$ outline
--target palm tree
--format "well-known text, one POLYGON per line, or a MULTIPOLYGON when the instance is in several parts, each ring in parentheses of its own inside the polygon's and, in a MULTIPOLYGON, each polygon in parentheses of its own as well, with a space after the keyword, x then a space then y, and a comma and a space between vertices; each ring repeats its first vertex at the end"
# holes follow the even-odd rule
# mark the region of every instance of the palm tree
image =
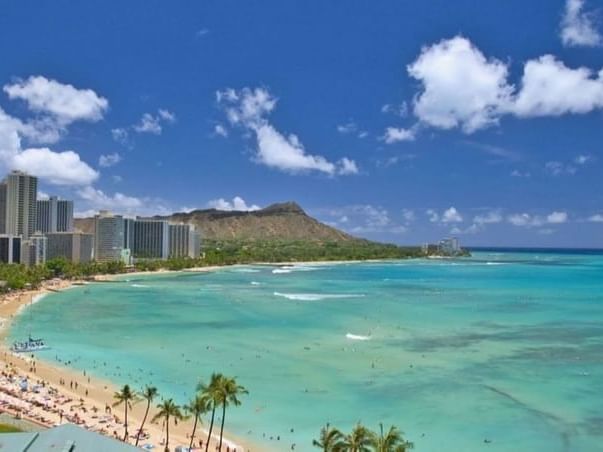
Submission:
POLYGON ((383 425, 384 424, 380 423, 380 430, 379 434, 372 433, 371 442, 375 452, 407 452, 415 446, 411 442, 404 440, 402 432, 395 426, 391 426, 386 435, 384 434, 383 425))
POLYGON ((358 423, 354 428, 351 433, 345 436, 343 441, 344 449, 349 452, 370 452, 371 438, 371 432, 365 427, 358 423))
POLYGON ((123 441, 126 441, 128 437, 128 408, 132 409, 132 403, 136 401, 136 391, 131 390, 130 386, 126 384, 122 388, 119 392, 114 392, 114 399, 116 400, 113 404, 114 407, 119 405, 123 403, 125 408, 125 412, 124 427, 125 429, 123 441))
POLYGON ((152 420, 153 422, 164 417, 165 421, 166 431, 166 435, 165 452, 169 452, 169 422, 170 418, 174 418, 175 424, 178 420, 182 420, 184 417, 179 406, 174 403, 172 399, 168 399, 157 405, 158 410, 159 409, 158 413, 154 416, 152 420))
POLYGON ((145 412, 140 428, 137 433, 135 446, 138 446, 139 440, 145 423, 149 412, 150 406, 152 402, 158 394, 157 388, 152 386, 146 386, 141 393, 142 398, 146 400, 147 403, 145 412))
POLYGON ((211 376, 209 385, 202 382, 198 383, 197 389, 202 395, 206 397, 211 405, 212 412, 209 431, 208 432, 208 438, 206 443, 205 452, 208 452, 209 444, 211 437, 214 423, 216 407, 220 404, 220 398, 219 389, 221 382, 225 378, 222 374, 214 373, 211 376))
POLYGON ((212 406, 212 401, 206 396, 201 394, 197 394, 194 399, 191 400, 188 405, 184 406, 184 410, 194 416, 194 423, 190 442, 189 449, 192 449, 197 424, 200 419, 201 415, 202 415, 210 411, 212 406))
POLYGON ((225 420, 226 407, 231 404, 238 407, 241 403, 237 396, 244 394, 248 394, 248 391, 242 386, 237 383, 235 378, 223 378, 218 387, 218 393, 221 405, 222 405, 222 416, 218 451, 221 452, 221 450, 225 420))
POLYGON ((317 447, 323 450, 323 452, 341 452, 343 449, 343 445, 342 440, 343 436, 341 432, 335 428, 331 428, 329 422, 325 426, 321 428, 320 436, 319 440, 313 440, 313 446, 317 447))

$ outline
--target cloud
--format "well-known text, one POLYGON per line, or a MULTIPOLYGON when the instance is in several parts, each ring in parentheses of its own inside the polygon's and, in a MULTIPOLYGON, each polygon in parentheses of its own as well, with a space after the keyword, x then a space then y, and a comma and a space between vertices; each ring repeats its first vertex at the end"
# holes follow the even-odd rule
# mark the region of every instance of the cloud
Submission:
POLYGON ((157 115, 153 115, 150 113, 144 113, 139 122, 131 127, 138 133, 149 133, 157 135, 161 134, 163 129, 163 125, 167 123, 171 124, 175 122, 176 118, 175 114, 165 109, 158 109, 157 115))
POLYGON ((77 191, 78 194, 83 200, 88 201, 93 208, 97 210, 104 209, 109 209, 119 211, 135 209, 143 206, 143 201, 139 198, 128 196, 118 192, 111 196, 104 193, 102 190, 96 189, 91 186, 87 186, 77 191))
POLYGON ((480 143, 472 141, 466 140, 464 143, 484 153, 507 160, 512 161, 518 161, 522 159, 522 155, 518 152, 498 146, 487 144, 480 143))
POLYGON ((112 137, 114 141, 118 142, 123 145, 128 145, 129 143, 129 134, 127 129, 123 128, 115 128, 111 130, 112 137))
POLYGON ((226 128, 221 124, 216 124, 214 127, 214 131, 215 135, 218 135, 224 137, 228 137, 228 132, 226 128))
POLYGON ((460 127, 467 133, 471 133, 481 128, 497 123, 501 106, 509 104, 512 91, 506 80, 508 73, 507 66, 499 60, 486 58, 468 39, 459 36, 443 41, 428 47, 424 47, 418 59, 407 67, 409 75, 421 83, 423 90, 414 98, 413 113, 423 122, 432 126, 444 129, 460 127))
POLYGON ((63 84, 54 80, 50 80, 42 76, 32 76, 25 80, 20 80, 13 84, 4 85, 4 90, 10 99, 19 99, 24 100, 32 111, 52 115, 62 127, 78 120, 82 120, 95 122, 101 120, 109 104, 107 100, 89 89, 78 89, 69 84, 63 84))
POLYGON ((514 170, 509 174, 513 177, 516 177, 527 178, 531 177, 531 173, 526 171, 527 172, 522 172, 518 170, 514 170))
POLYGON ((239 126, 255 134, 256 142, 255 162, 292 174, 314 171, 322 172, 330 175, 344 175, 357 173, 358 169, 354 161, 345 157, 334 163, 329 161, 324 156, 308 154, 298 137, 293 134, 286 136, 277 130, 265 117, 274 110, 277 100, 265 88, 244 88, 238 92, 232 89, 228 89, 216 92, 216 98, 219 106, 223 108, 229 122, 233 125, 239 126))
POLYGON ((546 218, 546 222, 550 224, 559 224, 567 222, 568 218, 568 214, 566 212, 560 211, 556 211, 549 214, 546 218))
POLYGON ((195 36, 198 38, 204 37, 210 33, 210 30, 206 28, 202 28, 195 32, 195 36))
POLYGON ((578 155, 574 160, 574 162, 578 165, 585 165, 591 163, 593 160, 594 162, 594 157, 590 155, 578 155))
POLYGON ((583 67, 575 69, 568 68, 564 63, 558 60, 552 55, 545 55, 537 59, 526 62, 521 82, 521 87, 513 103, 511 111, 519 117, 552 116, 559 116, 565 114, 583 114, 603 107, 603 69, 595 76, 590 69, 583 67))
POLYGON ((453 223, 462 222, 463 220, 462 216, 461 215, 457 210, 455 207, 451 207, 444 211, 444 212, 441 217, 441 222, 444 223, 453 223))
MULTIPOLYGON (((22 138, 30 140, 35 139, 37 131, 33 130, 41 124, 25 123, 19 119, 6 114, 0 107, 0 166, 2 170, 7 171, 17 169, 27 172, 55 185, 88 185, 98 178, 99 174, 86 163, 82 161, 79 155, 72 150, 60 151, 54 151, 46 147, 29 147, 24 149, 22 145, 22 138)), ((58 101, 51 95, 47 93, 46 98, 41 100, 31 94, 32 87, 24 81, 23 85, 8 85, 13 96, 32 96, 33 105, 49 105, 48 108, 55 108, 60 111, 55 105, 58 101)), ((54 81, 51 89, 62 90, 54 86, 69 87, 65 92, 78 91, 69 85, 62 85, 54 81)), ((83 108, 80 108, 80 115, 72 114, 71 118, 83 118, 83 108)), ((55 97, 59 95, 55 93, 55 97)))
POLYGON ((72 151, 55 152, 47 148, 31 148, 22 151, 13 156, 10 166, 15 169, 21 170, 44 179, 52 184, 61 185, 87 185, 98 179, 99 173, 83 162, 78 154, 72 151))
POLYGON ((117 153, 112 153, 114 154, 101 155, 99 158, 99 166, 104 167, 110 167, 115 165, 121 161, 122 157, 117 153))
POLYGON ((350 122, 345 124, 339 125, 337 127, 337 131, 342 134, 347 134, 351 133, 356 132, 358 128, 356 124, 354 122, 350 122))
POLYGON ((509 65, 493 58, 489 59, 467 39, 461 36, 457 36, 423 48, 418 58, 407 67, 409 75, 420 82, 421 89, 414 99, 413 111, 420 123, 443 129, 461 128, 463 132, 470 134, 480 129, 497 124, 503 115, 512 115, 522 118, 545 116, 558 116, 566 114, 584 114, 603 107, 603 70, 596 73, 586 67, 570 68, 550 54, 529 60, 525 63, 518 89, 508 81, 509 65))
POLYGON ((494 210, 482 215, 478 215, 474 217, 473 222, 478 225, 493 224, 499 223, 503 221, 503 218, 499 210, 494 210))
POLYGON ((587 221, 599 223, 603 223, 603 213, 599 214, 595 214, 589 217, 587 221))
POLYGON ((238 196, 235 196, 232 201, 228 201, 222 198, 212 200, 208 202, 208 207, 213 208, 224 211, 253 211, 258 210, 261 208, 256 204, 248 205, 244 200, 244 199, 238 196))
POLYGON ((406 102, 402 102, 401 104, 397 106, 392 104, 386 104, 382 106, 381 111, 382 113, 386 113, 393 114, 400 117, 405 117, 408 113, 408 106, 406 102))
POLYGON ((553 212, 543 217, 538 215, 533 215, 526 213, 518 213, 512 214, 507 217, 507 221, 514 226, 523 227, 539 227, 548 224, 560 224, 568 222, 568 216, 567 212, 561 211, 553 211, 553 212))
POLYGON ((392 144, 397 142, 406 141, 415 141, 415 130, 412 128, 408 129, 392 127, 387 127, 385 132, 382 138, 387 144, 392 144))
POLYGON ((566 0, 565 9, 561 24, 561 40, 565 46, 597 46, 602 44, 602 37, 596 28, 593 18, 593 14, 583 11, 585 0, 566 0))
POLYGON ((409 221, 402 224, 392 219, 388 210, 382 207, 368 204, 362 204, 358 205, 351 205, 329 209, 322 210, 316 213, 320 216, 326 216, 333 219, 324 221, 331 226, 340 228, 352 234, 362 235, 369 234, 402 234, 408 231, 409 221))

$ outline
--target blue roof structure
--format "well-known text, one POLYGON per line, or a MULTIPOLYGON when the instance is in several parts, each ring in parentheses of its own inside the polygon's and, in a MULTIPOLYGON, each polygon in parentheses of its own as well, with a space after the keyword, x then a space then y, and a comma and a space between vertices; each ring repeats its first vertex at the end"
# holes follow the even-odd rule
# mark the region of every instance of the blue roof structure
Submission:
POLYGON ((35 433, 8 433, 0 434, 0 452, 46 452, 50 451, 63 452, 87 452, 91 451, 100 452, 131 452, 140 451, 140 449, 100 434, 89 431, 73 424, 65 424, 50 429, 35 433))

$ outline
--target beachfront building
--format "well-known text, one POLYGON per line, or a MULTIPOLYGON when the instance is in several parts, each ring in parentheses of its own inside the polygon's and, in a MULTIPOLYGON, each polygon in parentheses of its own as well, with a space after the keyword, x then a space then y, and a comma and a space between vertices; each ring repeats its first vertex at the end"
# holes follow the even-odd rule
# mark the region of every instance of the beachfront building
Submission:
POLYGON ((14 452, 38 452, 59 451, 68 452, 91 451, 114 452, 140 452, 141 449, 104 435, 90 431, 71 423, 68 423, 37 432, 0 433, 0 450, 14 452))
POLYGON ((68 232, 73 230, 74 221, 73 216, 73 201, 59 199, 55 196, 51 196, 49 199, 41 200, 37 200, 36 205, 36 231, 47 233, 62 232, 68 232))
POLYGON ((28 266, 45 264, 47 257, 47 237, 40 233, 36 233, 27 238, 29 239, 21 241, 21 263, 28 266))
POLYGON ((163 220, 142 218, 138 217, 133 224, 133 238, 131 250, 133 259, 167 259, 169 254, 169 225, 167 221, 163 220))
POLYGON ((21 263, 21 237, 7 234, 2 234, 0 237, 0 262, 9 264, 14 263, 21 263))
POLYGON ((7 187, 7 183, 4 181, 0 183, 0 234, 6 234, 6 205, 7 187))
POLYGON ((122 258, 122 251, 124 248, 124 218, 120 215, 114 215, 108 211, 101 211, 95 217, 94 257, 96 261, 103 262, 120 261, 122 258))
POLYGON ((20 235, 25 240, 34 233, 35 224, 37 193, 37 178, 20 171, 12 171, 5 179, 6 188, 5 229, 5 233, 11 235, 20 235))
POLYGON ((62 257, 71 262, 76 263, 86 263, 92 261, 93 255, 94 235, 80 232, 56 232, 45 234, 48 240, 47 249, 47 260, 62 257))
POLYGON ((199 234, 195 229, 195 225, 183 224, 169 224, 169 257, 174 258, 181 257, 198 258, 200 253, 200 238, 199 234))

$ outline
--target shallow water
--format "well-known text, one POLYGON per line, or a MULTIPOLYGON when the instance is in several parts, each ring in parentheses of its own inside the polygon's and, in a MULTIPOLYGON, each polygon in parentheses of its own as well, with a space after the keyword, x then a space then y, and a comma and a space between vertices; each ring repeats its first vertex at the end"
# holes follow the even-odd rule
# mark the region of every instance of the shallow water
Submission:
MULTIPOLYGON (((270 450, 312 451, 311 442, 326 421, 347 430, 358 420, 375 429, 379 422, 398 425, 419 451, 587 451, 602 450, 603 426, 603 254, 476 252, 473 258, 454 260, 417 260, 386 263, 273 267, 265 266, 228 268, 215 273, 148 276, 80 287, 52 296, 30 308, 34 335, 44 337, 53 348, 39 356, 54 363, 57 358, 116 382, 140 387, 149 382, 182 403, 190 397, 197 382, 216 370, 236 377, 251 393, 243 398, 243 405, 227 411, 227 429, 270 450)), ((11 338, 26 337, 31 317, 27 311, 14 322, 11 338)))

